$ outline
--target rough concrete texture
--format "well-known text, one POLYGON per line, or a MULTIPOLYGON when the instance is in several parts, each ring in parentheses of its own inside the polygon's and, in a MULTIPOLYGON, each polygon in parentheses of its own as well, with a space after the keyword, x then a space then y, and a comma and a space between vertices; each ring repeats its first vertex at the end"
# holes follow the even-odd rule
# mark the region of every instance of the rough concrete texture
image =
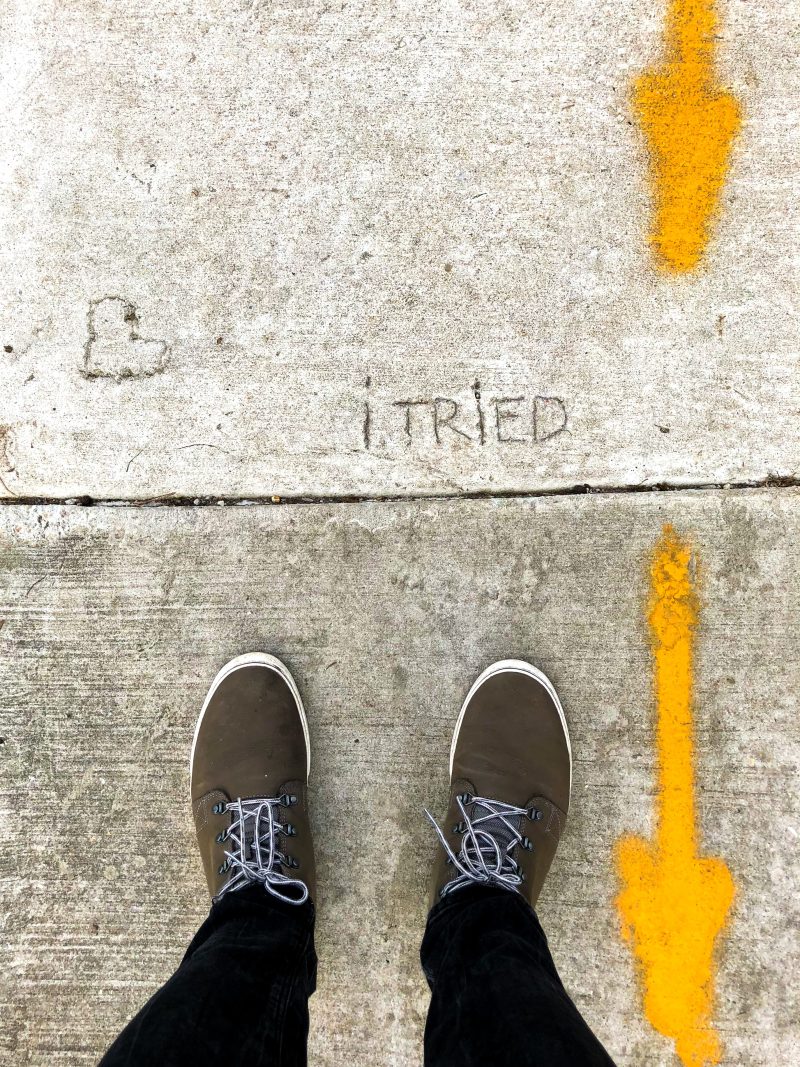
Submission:
POLYGON ((701 605, 696 681, 697 795, 702 851, 725 858, 738 887, 733 918, 722 945, 716 1017, 728 1065, 790 1065, 800 1039, 796 991, 789 980, 800 964, 796 937, 797 725, 800 498, 795 490, 615 495, 528 501, 411 502, 236 508, 5 508, 0 512, 2 753, 2 1055, 4 1064, 88 1064, 176 964, 207 903, 189 820, 187 758, 194 721, 207 686, 221 662, 245 649, 267 649, 285 658, 298 678, 309 712, 313 749, 313 816, 321 862, 320 988, 312 1003, 312 1063, 405 1067, 419 1063, 426 993, 416 961, 434 838, 421 813, 425 803, 441 814, 446 788, 447 751, 455 714, 471 678, 493 658, 515 654, 532 658, 553 678, 563 696, 576 755, 572 816, 541 904, 542 917, 567 986, 621 1067, 676 1064, 670 1046, 643 1019, 631 957, 618 934, 612 847, 623 831, 652 832, 654 767, 652 678, 645 612, 648 558, 666 520, 691 541, 697 554, 701 605))
POLYGON ((743 481, 797 473, 800 393, 792 312, 797 281, 789 265, 798 208, 793 194, 797 85, 791 5, 725 0, 716 47, 720 79, 741 104, 744 117, 712 242, 698 275, 671 281, 656 275, 647 242, 650 208, 644 141, 632 118, 630 94, 634 76, 662 59, 664 4, 598 4, 593 0, 466 0, 462 3, 268 4, 255 0, 77 0, 3 4, 0 336, 0 492, 25 498, 377 494, 743 481))
POLYGON ((286 657, 308 702, 314 750, 314 810, 323 894, 318 933, 321 987, 313 1002, 312 1063, 415 1067, 428 997, 416 963, 433 842, 421 805, 442 811, 450 730, 464 692, 477 671, 498 656, 529 655, 553 677, 564 697, 577 757, 573 815, 540 910, 569 990, 622 1067, 675 1067, 673 1049, 644 1019, 631 953, 619 936, 611 849, 624 831, 652 832, 654 789, 652 674, 645 616, 647 559, 667 519, 697 547, 703 608, 697 662, 698 812, 703 850, 729 864, 738 891, 721 950, 716 1019, 729 1065, 788 1065, 797 1060, 799 1008, 786 977, 796 972, 798 587, 798 494, 789 488, 749 492, 743 484, 796 482, 800 449, 795 275, 789 265, 796 224, 797 77, 791 5, 719 0, 714 61, 743 114, 711 241, 696 273, 673 279, 657 272, 647 240, 652 206, 644 139, 630 97, 637 76, 662 62, 666 4, 485 0, 337 5, 231 0, 8 0, 0 6, 0 702, 0 932, 0 1063, 91 1064, 120 1026, 174 968, 207 905, 186 802, 188 742, 206 686, 227 657, 255 647, 286 657), (418 497, 407 501, 217 508, 63 507, 61 501, 82 497, 140 502, 159 498, 418 497), (643 487, 738 485, 738 490, 499 500, 497 494, 643 487), (491 499, 445 502, 421 497, 467 492, 491 499))

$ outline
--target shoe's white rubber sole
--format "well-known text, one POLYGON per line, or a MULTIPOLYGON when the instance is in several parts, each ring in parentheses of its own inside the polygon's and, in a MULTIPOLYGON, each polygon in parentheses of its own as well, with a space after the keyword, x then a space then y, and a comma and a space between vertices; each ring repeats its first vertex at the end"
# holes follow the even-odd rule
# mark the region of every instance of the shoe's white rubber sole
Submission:
POLYGON ((286 682, 297 704, 305 740, 307 755, 307 774, 310 773, 311 754, 308 724, 304 706, 297 686, 289 670, 278 658, 265 653, 255 652, 237 656, 226 663, 216 675, 206 696, 195 727, 190 757, 190 784, 191 779, 196 745, 201 725, 207 708, 216 690, 225 678, 241 668, 253 666, 260 666, 275 672, 286 682))
POLYGON ((476 680, 470 689, 461 708, 454 731, 450 754, 450 777, 452 777, 454 758, 457 741, 466 710, 473 696, 479 687, 490 678, 497 674, 507 672, 516 672, 525 674, 533 678, 544 687, 552 699, 558 712, 563 729, 570 761, 570 792, 572 779, 572 753, 568 727, 563 709, 555 689, 548 677, 541 671, 525 661, 509 659, 495 662, 485 669, 476 680))

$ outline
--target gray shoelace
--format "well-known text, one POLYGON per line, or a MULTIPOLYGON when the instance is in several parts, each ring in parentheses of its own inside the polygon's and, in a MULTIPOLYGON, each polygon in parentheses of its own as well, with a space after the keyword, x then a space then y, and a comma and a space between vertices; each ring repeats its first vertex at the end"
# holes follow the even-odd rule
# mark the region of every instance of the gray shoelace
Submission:
POLYGON ((253 883, 261 883, 266 891, 278 899, 297 905, 304 903, 309 897, 308 887, 301 879, 288 877, 281 871, 280 866, 293 867, 298 864, 279 849, 278 836, 294 836, 293 827, 288 823, 281 823, 276 817, 276 809, 287 804, 287 797, 260 798, 239 799, 225 805, 225 810, 232 813, 232 821, 221 837, 222 841, 231 842, 231 847, 225 851, 226 860, 219 873, 230 868, 233 872, 215 899, 219 900, 227 893, 253 883))
POLYGON ((519 846, 531 851, 533 846, 520 830, 523 817, 530 815, 527 809, 486 798, 472 796, 465 793, 456 797, 462 821, 454 827, 454 831, 465 834, 458 854, 453 851, 433 817, 426 809, 425 813, 434 828, 449 859, 458 873, 440 891, 441 897, 469 884, 494 884, 518 892, 524 877, 512 853, 519 846))

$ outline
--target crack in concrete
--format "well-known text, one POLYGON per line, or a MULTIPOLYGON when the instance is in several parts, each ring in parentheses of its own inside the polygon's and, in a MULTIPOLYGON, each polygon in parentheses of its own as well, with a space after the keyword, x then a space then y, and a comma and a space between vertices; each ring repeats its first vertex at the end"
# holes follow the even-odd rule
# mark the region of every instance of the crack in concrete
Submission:
POLYGON ((445 491, 385 494, 272 494, 251 496, 195 495, 166 494, 152 497, 134 498, 96 498, 86 495, 71 497, 26 496, 0 497, 0 506, 37 506, 60 505, 79 507, 189 507, 236 506, 240 507, 289 504, 319 505, 373 503, 411 503, 419 501, 446 501, 512 499, 540 499, 554 497, 619 495, 711 491, 715 490, 736 491, 760 489, 800 488, 800 475, 769 475, 762 479, 745 481, 673 484, 659 483, 645 485, 593 486, 586 484, 539 490, 503 490, 493 489, 449 492, 445 491))

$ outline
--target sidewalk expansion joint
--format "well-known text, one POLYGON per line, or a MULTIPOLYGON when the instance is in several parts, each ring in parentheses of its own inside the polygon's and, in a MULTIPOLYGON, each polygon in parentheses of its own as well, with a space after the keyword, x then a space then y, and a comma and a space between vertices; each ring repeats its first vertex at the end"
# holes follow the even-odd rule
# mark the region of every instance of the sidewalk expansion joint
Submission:
POLYGON ((661 483, 613 486, 594 486, 586 484, 536 490, 508 490, 490 489, 374 494, 296 494, 257 496, 227 496, 223 495, 195 496, 171 494, 142 498, 100 498, 87 495, 72 497, 30 496, 17 495, 0 498, 0 505, 13 506, 130 507, 190 507, 257 506, 289 504, 321 505, 375 503, 410 503, 424 501, 439 501, 529 499, 577 496, 605 496, 678 492, 727 491, 800 487, 800 476, 769 475, 761 480, 677 484, 661 483))

